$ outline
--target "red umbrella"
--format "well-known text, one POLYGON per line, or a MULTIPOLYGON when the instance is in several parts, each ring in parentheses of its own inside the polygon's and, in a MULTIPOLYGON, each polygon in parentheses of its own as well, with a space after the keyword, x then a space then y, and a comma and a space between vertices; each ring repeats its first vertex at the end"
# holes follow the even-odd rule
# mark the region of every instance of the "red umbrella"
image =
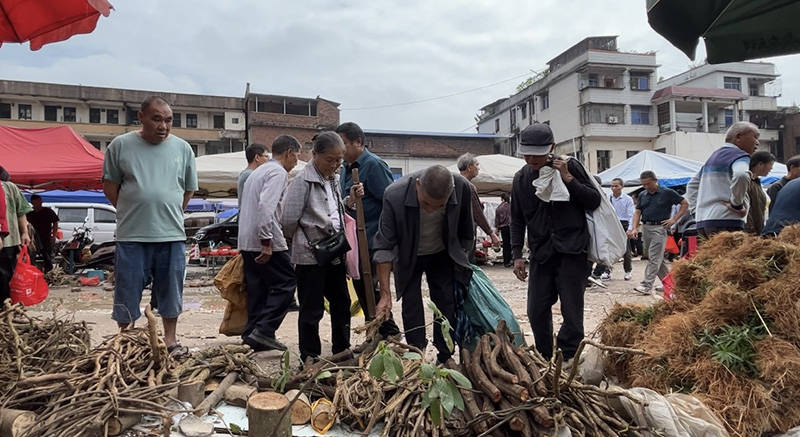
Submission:
POLYGON ((5 42, 11 42, 22 43, 30 40, 30 50, 38 50, 45 44, 66 40, 76 34, 91 33, 95 28, 100 15, 109 16, 112 5, 106 0, 0 0, 0 46, 5 42))

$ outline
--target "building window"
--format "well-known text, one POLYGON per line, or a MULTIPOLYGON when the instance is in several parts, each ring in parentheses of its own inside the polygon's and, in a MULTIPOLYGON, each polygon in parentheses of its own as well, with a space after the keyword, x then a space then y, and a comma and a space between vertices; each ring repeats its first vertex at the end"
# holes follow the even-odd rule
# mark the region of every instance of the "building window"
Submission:
POLYGON ((44 106, 44 120, 47 121, 57 121, 57 107, 55 106, 44 106))
POLYGON ((649 73, 637 73, 631 72, 630 77, 630 90, 650 90, 649 81, 649 73))
POLYGON ((10 119, 11 117, 11 105, 8 103, 0 103, 0 119, 10 119))
POLYGON ((198 146, 194 144, 190 144, 190 146, 192 149, 194 156, 197 157, 198 155, 198 146))
POLYGON ((89 122, 92 123, 100 123, 100 109, 96 108, 90 108, 89 113, 89 122))
POLYGON ((725 109, 725 128, 729 127, 733 124, 734 116, 733 110, 729 109, 725 109))
POLYGON ((181 126, 181 114, 179 113, 173 113, 172 127, 180 128, 181 126))
POLYGON ((590 73, 588 76, 588 86, 591 87, 598 87, 599 85, 599 77, 597 73, 590 73))
POLYGON ((631 106, 631 123, 635 125, 650 125, 650 114, 651 106, 631 106))
POLYGON ((498 133, 500 130, 500 122, 499 118, 494 120, 495 122, 495 133, 498 133))
POLYGON ((530 111, 530 117, 532 120, 534 113, 535 115, 535 106, 533 98, 529 101, 530 111))
POLYGON ((741 91, 741 78, 737 77, 724 77, 724 88, 727 89, 733 89, 741 91))
POLYGON ((106 123, 109 124, 119 124, 119 114, 118 110, 114 109, 110 109, 106 110, 106 123))
POLYGON ((795 137, 795 154, 800 154, 800 137, 795 137))
POLYGON ((544 93, 539 96, 540 100, 540 104, 541 110, 545 110, 549 108, 549 93, 544 93))
POLYGON ((76 120, 76 108, 74 107, 64 107, 63 110, 63 121, 66 122, 75 122, 76 120))
POLYGON ((610 168, 611 158, 611 151, 605 150, 597 150, 597 171, 600 172, 604 171, 610 168))
POLYGON ((224 115, 214 115, 213 118, 213 125, 214 129, 224 129, 225 125, 225 119, 224 115))
POLYGON ((583 106, 581 112, 581 125, 585 125, 593 123, 624 124, 624 105, 596 104, 589 104, 583 106))
POLYGON ((186 127, 189 128, 197 128, 197 114, 193 114, 189 113, 190 114, 186 114, 186 127))
POLYGON ((527 118, 527 102, 522 103, 524 104, 519 105, 519 106, 521 113, 521 119, 523 119, 527 118))
POLYGON ((626 159, 628 159, 634 156, 640 152, 638 151, 632 151, 628 150, 630 151, 626 151, 626 159))
POLYGON ((514 107, 513 106, 509 112, 510 120, 510 129, 513 131, 516 127, 516 108, 514 107))
POLYGON ((19 104, 18 107, 18 119, 25 120, 31 120, 32 118, 32 106, 29 104, 19 104))
POLYGON ((239 124, 239 118, 234 117, 231 121, 232 121, 232 124, 239 124))

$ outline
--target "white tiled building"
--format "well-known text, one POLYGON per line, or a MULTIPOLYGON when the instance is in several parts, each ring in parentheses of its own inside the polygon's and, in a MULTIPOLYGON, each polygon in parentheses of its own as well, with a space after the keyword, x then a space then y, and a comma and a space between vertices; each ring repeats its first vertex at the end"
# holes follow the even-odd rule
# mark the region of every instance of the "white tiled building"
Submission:
POLYGON ((652 148, 652 140, 658 133, 655 110, 651 102, 657 67, 655 53, 631 53, 617 50, 616 36, 588 37, 549 61, 547 71, 535 78, 533 83, 516 94, 485 106, 479 116, 478 132, 506 136, 510 139, 503 147, 502 153, 516 155, 519 132, 531 123, 537 122, 551 124, 557 145, 556 153, 580 156, 591 172, 599 172, 626 159, 639 151, 652 148))

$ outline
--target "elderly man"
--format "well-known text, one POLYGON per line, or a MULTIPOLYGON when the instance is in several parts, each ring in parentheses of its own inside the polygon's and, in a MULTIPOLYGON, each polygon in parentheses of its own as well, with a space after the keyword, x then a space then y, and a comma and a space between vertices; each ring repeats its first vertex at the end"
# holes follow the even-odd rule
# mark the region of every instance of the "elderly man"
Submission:
POLYGON ((640 180, 644 190, 639 193, 633 220, 633 225, 628 232, 629 238, 637 238, 640 224, 642 225, 642 240, 646 243, 645 252, 648 256, 648 261, 643 279, 640 285, 633 290, 648 296, 651 293, 656 276, 663 280, 669 272, 664 256, 669 229, 684 215, 688 208, 688 202, 672 189, 660 186, 656 174, 650 170, 640 173, 640 180), (673 205, 681 205, 672 217, 673 205))
POLYGON ((268 161, 269 157, 266 146, 258 143, 255 143, 248 146, 245 150, 245 157, 248 164, 246 168, 239 173, 237 184, 237 198, 240 206, 245 183, 250 175, 260 166, 268 161))
POLYGON ((776 201, 779 192, 789 181, 800 178, 800 155, 795 155, 786 161, 787 175, 770 185, 767 190, 767 194, 770 200, 769 211, 771 212, 776 201))
MULTIPOLYGON (((11 296, 9 285, 15 269, 20 246, 28 246, 31 240, 28 230, 28 223, 25 215, 33 209, 25 199, 16 185, 8 180, 8 173, 0 166, 0 173, 5 177, 0 177, 1 190, 4 198, 5 222, 7 226, 5 235, 2 239, 0 245, 0 305, 11 296)), ((0 226, 0 232, 2 232, 2 226, 0 226)))
POLYGON ((520 134, 520 151, 527 164, 515 174, 512 187, 511 220, 511 236, 515 276, 524 282, 528 275, 522 251, 526 230, 530 256, 531 272, 528 287, 527 313, 534 335, 537 350, 548 359, 552 356, 553 331, 552 306, 560 299, 563 322, 557 337, 557 345, 566 360, 572 359, 584 335, 583 315, 584 303, 584 290, 589 273, 588 252, 590 240, 585 213, 600 206, 601 196, 582 166, 577 161, 553 156, 555 139, 549 125, 536 123, 525 128, 520 134), (545 201, 536 196, 533 182, 551 170, 543 170, 547 165, 555 170, 552 183, 562 182, 569 194, 568 200, 545 201))
POLYGON ((699 235, 707 237, 719 232, 743 230, 747 213, 747 192, 751 177, 749 170, 750 157, 758 146, 759 131, 757 126, 749 122, 736 122, 727 130, 725 139, 726 143, 712 154, 687 186, 686 196, 695 215, 696 225, 699 235))
MULTIPOLYGON (((421 288, 421 279, 424 272, 430 291, 430 298, 451 324, 455 325, 455 306, 454 291, 456 284, 468 288, 472 272, 466 253, 472 249, 474 231, 468 182, 461 175, 453 175, 443 166, 435 165, 424 170, 410 174, 393 183, 385 191, 378 231, 374 239, 375 260, 380 284, 380 299, 377 306, 378 317, 386 317, 391 310, 390 274, 393 264, 397 298, 402 300, 402 314, 406 340, 411 345, 424 349, 427 343, 421 288)), ((438 350, 437 360, 441 363, 446 362, 452 354, 445 343, 438 320, 434 329, 434 344, 438 350)))
MULTIPOLYGON (((471 182, 480 172, 480 166, 476 157, 470 153, 466 153, 459 157, 457 163, 457 167, 461 175, 469 181, 469 185, 471 192, 471 196, 473 220, 476 224, 475 233, 477 233, 477 227, 479 227, 491 238, 493 247, 499 247, 500 241, 497 235, 492 229, 483 211, 483 205, 480 199, 475 185, 471 182)), ((474 263, 475 259, 474 246, 469 255, 470 262, 474 263)))
POLYGON ((138 113, 141 129, 118 136, 110 144, 106 153, 103 169, 103 185, 105 194, 117 211, 114 307, 111 315, 121 329, 125 329, 141 317, 140 306, 143 289, 148 277, 152 276, 152 291, 157 297, 158 311, 163 320, 164 340, 170 354, 177 355, 188 352, 186 348, 179 345, 176 336, 177 319, 182 310, 182 297, 185 266, 185 230, 183 224, 183 211, 198 186, 194 154, 189 144, 182 139, 170 134, 173 114, 168 102, 157 95, 144 100, 138 113))
MULTIPOLYGON (((378 229, 378 224, 382 209, 384 195, 386 188, 392 184, 394 180, 387 164, 379 157, 364 147, 364 133, 360 126, 352 122, 346 122, 339 125, 334 131, 342 138, 345 147, 345 151, 340 181, 342 193, 349 193, 353 184, 353 170, 358 169, 359 179, 363 193, 362 201, 367 239, 367 243, 370 253, 370 259, 374 251, 373 237, 378 229)), ((366 304, 366 288, 363 278, 364 261, 359 263, 362 279, 354 280, 353 287, 364 310, 367 320, 373 319, 376 314, 367 314, 366 304)), ((382 323, 379 329, 379 334, 385 338, 391 336, 397 335, 401 332, 389 313, 389 318, 382 323)), ((373 276, 373 291, 376 303, 380 297, 379 286, 375 265, 371 264, 371 272, 373 276)), ((350 215, 355 215, 355 211, 349 210, 350 215)), ((346 203, 350 203, 349 195, 346 203)))
POLYGON ((767 151, 757 151, 751 155, 749 166, 751 175, 751 179, 748 188, 748 194, 749 204, 747 218, 745 226, 745 231, 753 234, 760 235, 764 229, 767 196, 762 187, 760 178, 765 177, 770 173, 776 159, 774 155, 767 151))

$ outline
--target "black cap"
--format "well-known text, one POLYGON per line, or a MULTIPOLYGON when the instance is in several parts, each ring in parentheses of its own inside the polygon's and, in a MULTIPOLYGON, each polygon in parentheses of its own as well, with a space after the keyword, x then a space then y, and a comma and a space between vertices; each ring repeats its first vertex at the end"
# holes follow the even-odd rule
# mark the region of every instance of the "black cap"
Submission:
POLYGON ((536 123, 524 128, 520 134, 520 153, 523 155, 544 155, 550 152, 550 148, 554 141, 553 133, 549 125, 541 123, 536 123))

